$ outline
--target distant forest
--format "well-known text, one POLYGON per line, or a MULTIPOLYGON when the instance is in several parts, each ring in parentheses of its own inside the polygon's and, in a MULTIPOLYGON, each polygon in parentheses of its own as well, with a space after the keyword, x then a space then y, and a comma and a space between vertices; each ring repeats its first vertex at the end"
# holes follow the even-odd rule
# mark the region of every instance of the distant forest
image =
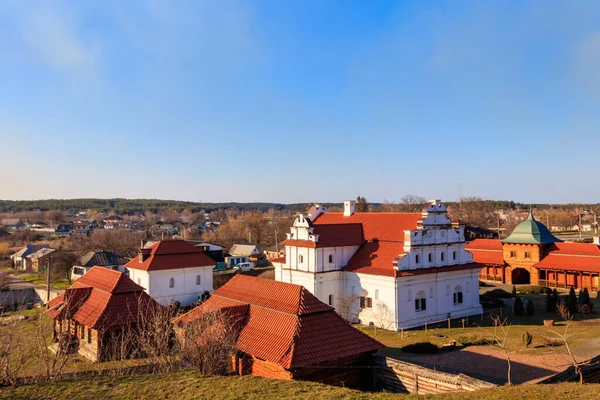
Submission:
MULTIPOLYGON (((187 209, 193 212, 203 211, 208 212, 221 209, 236 209, 242 211, 266 211, 270 209, 281 210, 289 210, 293 212, 302 212, 308 210, 312 203, 295 203, 289 204, 256 202, 240 203, 235 202, 209 203, 152 199, 91 199, 58 199, 36 200, 0 200, 0 213, 12 213, 32 211, 42 211, 59 210, 74 213, 82 211, 93 210, 100 212, 114 212, 120 215, 131 215, 149 211, 155 213, 162 209, 168 208, 180 212, 187 209)), ((564 204, 560 205, 544 204, 526 204, 509 201, 483 200, 478 198, 477 203, 485 208, 502 209, 528 209, 530 206, 535 209, 564 208, 571 208, 580 207, 585 210, 591 205, 577 204, 564 204)), ((386 211, 386 205, 393 204, 409 206, 407 203, 369 203, 371 211, 386 211)), ((327 208, 341 208, 343 203, 339 203, 321 203, 327 208)), ((445 202, 450 207, 457 206, 458 202, 445 202)), ((414 203, 409 211, 415 211, 414 203)), ((473 199, 463 199, 468 202, 473 199)), ((595 204, 591 208, 597 208, 595 204)))

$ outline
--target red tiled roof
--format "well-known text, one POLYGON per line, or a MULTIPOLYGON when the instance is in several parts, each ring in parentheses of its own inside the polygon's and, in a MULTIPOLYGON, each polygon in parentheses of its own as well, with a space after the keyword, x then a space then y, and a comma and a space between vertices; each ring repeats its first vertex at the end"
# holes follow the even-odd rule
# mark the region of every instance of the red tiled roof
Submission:
POLYGON ((307 240, 287 239, 289 240, 285 240, 282 244, 285 246, 305 247, 310 248, 315 248, 317 247, 317 243, 313 241, 307 240))
POLYGON ((126 264, 126 267, 148 271, 173 269, 193 267, 213 266, 217 263, 206 255, 201 248, 194 246, 183 240, 173 240, 169 241, 160 241, 151 246, 149 249, 140 249, 140 253, 144 254, 146 258, 143 262, 139 262, 139 257, 134 258, 130 262, 126 264))
POLYGON ((45 314, 55 319, 72 319, 87 327, 95 329, 108 329, 113 327, 136 323, 141 313, 146 314, 160 307, 153 299, 144 292, 142 287, 136 284, 123 273, 100 267, 93 267, 89 272, 79 279, 68 289, 62 294, 48 303, 49 307, 45 314))
POLYGON ((466 250, 472 253, 474 261, 481 264, 499 265, 503 265, 504 263, 502 247, 502 243, 496 239, 476 239, 464 246, 466 250))
POLYGON ((422 217, 422 213, 378 213, 374 212, 358 213, 345 217, 343 213, 325 212, 316 218, 312 225, 315 229, 320 225, 343 224, 361 224, 363 233, 364 240, 372 241, 374 239, 381 241, 387 241, 404 242, 404 230, 409 230, 416 229, 418 220, 422 217))
POLYGON ((352 327, 337 314, 334 309, 321 302, 301 286, 246 276, 238 275, 212 294, 214 295, 200 306, 175 321, 184 323, 199 318, 203 313, 220 309, 227 310, 237 305, 248 304, 246 319, 240 329, 236 344, 237 349, 254 357, 275 363, 286 369, 308 366, 374 351, 382 347, 380 343, 352 327))
POLYGON ((395 276, 396 270, 393 264, 393 260, 400 255, 404 253, 404 244, 401 242, 368 242, 362 245, 352 257, 342 270, 363 273, 388 276, 395 276))
POLYGON ((283 257, 274 258, 270 260, 268 260, 272 263, 281 263, 285 264, 286 262, 286 258, 285 256, 283 257))
POLYGON ((296 315, 333 310, 333 308, 323 303, 302 286, 277 281, 242 275, 236 275, 226 284, 213 292, 213 296, 218 296, 280 311, 296 315))
POLYGON ((541 269, 549 269, 600 273, 600 247, 591 243, 575 243, 557 242, 548 247, 548 253, 541 261, 533 266, 541 269))
POLYGON ((423 268, 410 270, 406 270, 398 271, 397 276, 406 276, 423 275, 427 274, 445 272, 465 270, 472 269, 479 269, 483 266, 480 264, 475 262, 473 263, 461 264, 439 267, 423 268))
POLYGON ((363 243, 362 225, 358 223, 349 223, 347 224, 327 224, 315 225, 313 228, 313 234, 319 235, 318 242, 315 242, 307 240, 290 239, 283 242, 283 246, 290 246, 316 248, 348 246, 355 246, 363 243))

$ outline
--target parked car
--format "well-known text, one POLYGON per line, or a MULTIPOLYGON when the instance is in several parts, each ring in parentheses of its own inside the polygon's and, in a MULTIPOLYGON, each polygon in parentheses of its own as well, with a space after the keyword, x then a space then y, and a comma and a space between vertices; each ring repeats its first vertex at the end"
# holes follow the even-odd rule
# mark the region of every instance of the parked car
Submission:
POLYGON ((240 271, 244 272, 249 271, 254 269, 254 264, 251 262, 242 262, 244 263, 239 263, 234 266, 233 270, 236 271, 240 271))

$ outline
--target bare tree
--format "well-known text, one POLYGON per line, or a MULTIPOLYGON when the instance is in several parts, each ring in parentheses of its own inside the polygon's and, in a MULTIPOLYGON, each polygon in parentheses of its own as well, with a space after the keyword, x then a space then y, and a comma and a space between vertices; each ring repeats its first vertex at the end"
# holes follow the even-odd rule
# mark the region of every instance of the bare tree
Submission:
POLYGON ((509 335, 511 325, 506 318, 501 318, 496 315, 492 315, 491 317, 494 323, 494 327, 492 331, 486 331, 485 336, 491 341, 493 346, 502 350, 507 361, 507 382, 510 386, 512 384, 511 375, 511 354, 524 350, 527 345, 523 345, 519 350, 515 350, 515 344, 511 342, 509 335))
POLYGON ((342 318, 349 322, 355 322, 360 312, 360 296, 349 293, 343 293, 336 301, 336 309, 342 318))
POLYGON ((388 308, 386 304, 380 301, 377 301, 373 315, 376 321, 375 327, 378 327, 385 330, 389 329, 394 323, 394 315, 392 311, 388 308))

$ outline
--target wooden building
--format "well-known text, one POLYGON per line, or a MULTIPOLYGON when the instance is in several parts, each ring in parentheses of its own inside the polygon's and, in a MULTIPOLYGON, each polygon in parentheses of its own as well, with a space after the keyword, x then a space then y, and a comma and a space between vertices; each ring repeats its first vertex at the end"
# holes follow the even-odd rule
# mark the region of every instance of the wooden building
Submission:
POLYGON ((501 240, 477 239, 469 243, 465 248, 473 254, 474 261, 484 265, 480 274, 480 279, 511 284, 529 284, 552 287, 596 290, 600 289, 600 247, 597 243, 566 243, 552 235, 545 225, 536 220, 530 212, 529 217, 515 228, 513 232, 506 238, 501 240))
POLYGON ((214 312, 235 317, 237 354, 233 355, 232 371, 240 375, 255 375, 270 378, 291 380, 295 379, 315 381, 329 384, 368 388, 373 384, 372 368, 364 368, 374 366, 373 353, 384 345, 352 327, 335 312, 334 308, 323 303, 302 286, 238 274, 226 284, 213 292, 212 296, 203 304, 173 321, 178 330, 184 329, 187 324, 199 319, 208 313, 214 312))
POLYGON ((157 302, 145 293, 143 288, 135 283, 122 272, 94 266, 90 271, 77 280, 73 285, 62 294, 48 303, 49 309, 44 313, 54 319, 54 329, 53 338, 56 343, 62 335, 69 333, 78 339, 78 353, 93 361, 104 361, 114 358, 114 349, 119 345, 115 341, 120 339, 118 333, 127 328, 136 328, 141 317, 150 318, 160 307, 157 302))

